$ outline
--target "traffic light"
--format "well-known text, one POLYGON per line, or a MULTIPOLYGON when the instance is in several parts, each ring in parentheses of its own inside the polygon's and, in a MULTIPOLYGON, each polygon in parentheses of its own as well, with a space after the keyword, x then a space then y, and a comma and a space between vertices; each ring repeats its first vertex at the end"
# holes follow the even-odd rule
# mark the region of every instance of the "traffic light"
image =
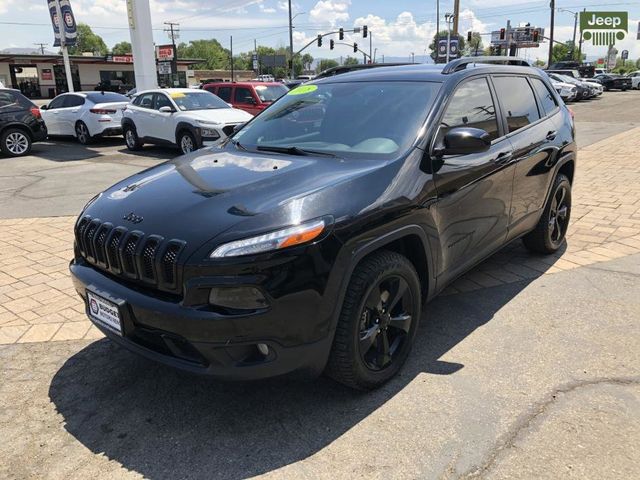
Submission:
POLYGON ((358 51, 358 44, 356 43, 355 42, 353 48, 354 53, 357 53, 358 51))
POLYGON ((470 42, 471 42, 472 38, 472 32, 470 31, 468 31, 467 37, 467 41, 470 42))
POLYGON ((368 34, 368 26, 366 25, 365 24, 362 28, 363 38, 367 38, 368 34))
POLYGON ((534 42, 538 42, 539 36, 539 32, 538 30, 534 30, 533 33, 533 40, 534 42))
POLYGON ((330 39, 330 50, 333 50, 335 45, 335 43, 333 39, 330 39))
POLYGON ((317 37, 317 46, 320 47, 322 46, 322 36, 320 33, 317 37))
POLYGON ((345 29, 341 28, 339 30, 339 40, 344 40, 344 30, 345 29))
POLYGON ((506 30, 505 28, 501 28, 500 31, 500 40, 504 40, 506 37, 506 30))

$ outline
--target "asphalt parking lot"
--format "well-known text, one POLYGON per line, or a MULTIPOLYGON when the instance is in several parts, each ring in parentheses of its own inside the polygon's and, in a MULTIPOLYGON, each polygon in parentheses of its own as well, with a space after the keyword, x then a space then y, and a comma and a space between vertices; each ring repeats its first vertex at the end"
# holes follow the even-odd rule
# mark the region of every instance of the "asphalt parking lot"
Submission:
POLYGON ((601 98, 571 105, 576 117, 580 155, 574 191, 574 211, 566 248, 554 257, 536 257, 514 243, 467 274, 427 307, 413 352, 400 376, 373 393, 354 393, 324 378, 308 384, 283 380, 255 383, 222 383, 180 373, 129 354, 108 342, 88 324, 67 275, 73 217, 90 197, 118 179, 176 156, 175 151, 152 147, 132 155, 120 140, 112 139, 84 148, 67 139, 38 144, 30 157, 0 160, 0 233, 6 241, 0 259, 0 439, 0 478, 213 478, 236 479, 260 475, 271 478, 640 478, 640 242, 640 91, 606 92, 601 98))

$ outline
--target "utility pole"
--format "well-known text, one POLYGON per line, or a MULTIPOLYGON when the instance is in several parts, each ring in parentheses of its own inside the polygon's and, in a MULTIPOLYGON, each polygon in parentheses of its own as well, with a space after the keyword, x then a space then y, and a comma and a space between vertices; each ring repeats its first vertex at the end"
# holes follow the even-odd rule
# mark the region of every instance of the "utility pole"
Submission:
POLYGON ((438 52, 440 36, 439 21, 440 17, 439 13, 440 11, 439 6, 439 0, 436 0, 436 28, 435 49, 435 53, 436 57, 434 60, 435 63, 438 63, 438 52))
POLYGON ((48 45, 49 44, 43 43, 34 43, 34 45, 38 45, 42 55, 46 54, 44 52, 44 47, 48 45))
POLYGON ((230 36, 230 57, 231 77, 231 82, 234 82, 234 65, 233 46, 233 36, 230 36))
POLYGON ((369 59, 372 64, 373 64, 373 56, 372 37, 372 32, 370 31, 368 32, 370 43, 369 48, 370 46, 369 53, 369 59))
POLYGON ((288 0, 289 21, 289 25, 290 57, 290 78, 293 80, 295 77, 294 64, 293 35, 293 27, 292 4, 291 0, 288 0))
POLYGON ((172 75, 172 88, 179 82, 178 78, 178 57, 176 43, 176 38, 179 38, 178 23, 170 22, 165 22, 163 23, 169 27, 165 31, 169 36, 171 40, 173 48, 172 75))
POLYGON ((573 54, 575 54, 576 44, 575 46, 576 40, 577 25, 578 19, 578 13, 574 11, 574 20, 573 39, 571 53, 571 60, 573 60, 575 55, 573 54))
MULTIPOLYGON (((582 61, 582 46, 583 42, 582 33, 580 35, 579 44, 579 48, 578 53, 579 51, 579 57, 581 63, 582 61)), ((586 10, 586 8, 584 8, 583 11, 584 13, 586 10)))
POLYGON ((454 12, 453 29, 452 29, 454 38, 455 37, 456 39, 458 35, 458 20, 459 14, 460 0, 454 0, 454 12))
POLYGON ((547 68, 550 68, 552 63, 553 53, 554 31, 554 26, 555 4, 555 0, 550 0, 550 29, 549 40, 550 38, 549 46, 548 61, 547 68))
POLYGON ((447 23, 447 36, 446 57, 446 63, 449 63, 450 59, 450 52, 451 30, 451 25, 454 20, 453 15, 453 14, 448 13, 446 14, 445 15, 445 19, 447 23))

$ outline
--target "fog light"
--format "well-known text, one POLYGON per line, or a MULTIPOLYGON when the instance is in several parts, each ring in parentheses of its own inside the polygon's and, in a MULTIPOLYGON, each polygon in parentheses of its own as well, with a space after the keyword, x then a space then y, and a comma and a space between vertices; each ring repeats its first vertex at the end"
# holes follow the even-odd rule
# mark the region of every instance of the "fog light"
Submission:
POLYGON ((264 308, 268 306, 267 300, 258 288, 252 287, 216 287, 211 289, 209 297, 209 304, 232 309, 245 310, 250 310, 264 308))
POLYGON ((258 344, 257 345, 258 350, 264 357, 268 356, 269 352, 269 348, 266 344, 260 343, 258 344))

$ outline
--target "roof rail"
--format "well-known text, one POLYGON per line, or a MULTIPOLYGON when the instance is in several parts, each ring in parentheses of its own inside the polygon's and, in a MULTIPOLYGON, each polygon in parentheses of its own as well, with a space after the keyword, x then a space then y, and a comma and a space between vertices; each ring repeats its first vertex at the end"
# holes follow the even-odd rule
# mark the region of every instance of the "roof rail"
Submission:
POLYGON ((522 66, 526 66, 530 67, 532 65, 527 61, 518 57, 500 56, 480 56, 476 57, 465 57, 453 60, 446 64, 442 71, 443 74, 450 74, 465 69, 468 64, 501 64, 522 66))

